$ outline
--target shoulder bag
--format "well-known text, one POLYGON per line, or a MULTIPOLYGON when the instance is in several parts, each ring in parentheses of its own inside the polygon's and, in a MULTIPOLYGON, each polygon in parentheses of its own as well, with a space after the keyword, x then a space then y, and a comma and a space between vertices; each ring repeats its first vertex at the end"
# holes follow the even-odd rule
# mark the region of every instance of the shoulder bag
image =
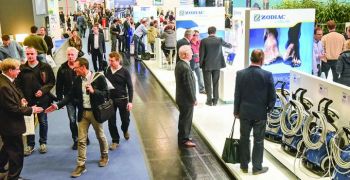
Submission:
POLYGON ((230 136, 227 138, 226 139, 222 155, 222 158, 226 163, 230 163, 235 164, 240 163, 239 152, 239 145, 240 141, 239 139, 235 139, 233 138, 235 121, 236 121, 236 119, 235 117, 231 131, 230 136))
MULTIPOLYGON (((112 117, 115 113, 113 102, 113 100, 109 98, 108 99, 108 95, 104 100, 104 103, 103 103, 99 105, 98 106, 95 116, 96 116, 96 121, 100 123, 103 123, 112 117)), ((91 82, 92 82, 100 76, 104 76, 103 75, 102 73, 98 73, 91 82)))

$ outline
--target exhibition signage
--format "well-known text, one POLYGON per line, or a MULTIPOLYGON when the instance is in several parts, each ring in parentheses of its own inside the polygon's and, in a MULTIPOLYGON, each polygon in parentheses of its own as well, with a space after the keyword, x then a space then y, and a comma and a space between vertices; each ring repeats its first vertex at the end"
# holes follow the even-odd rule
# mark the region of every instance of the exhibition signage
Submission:
POLYGON ((155 18, 157 17, 157 11, 156 7, 152 6, 134 6, 133 9, 133 18, 135 22, 139 22, 142 18, 148 18, 152 16, 155 18))
POLYGON ((48 6, 49 22, 49 33, 48 35, 53 37, 55 41, 56 40, 60 40, 61 38, 61 34, 62 34, 60 26, 60 22, 58 8, 59 10, 58 1, 59 0, 48 0, 47 2, 48 6))
POLYGON ((254 10, 250 11, 249 56, 254 49, 263 49, 265 56, 263 68, 273 73, 275 80, 289 81, 289 74, 290 70, 295 69, 311 74, 312 66, 313 31, 314 29, 315 13, 315 9, 292 9, 288 10, 254 10))
POLYGON ((186 29, 198 30, 200 33, 200 39, 202 39, 208 36, 207 31, 208 31, 208 27, 212 26, 216 26, 217 31, 216 35, 220 37, 224 38, 225 34, 224 21, 224 14, 225 12, 224 7, 195 7, 191 8, 185 7, 178 7, 180 8, 176 8, 176 28, 177 38, 178 40, 182 38, 186 29))

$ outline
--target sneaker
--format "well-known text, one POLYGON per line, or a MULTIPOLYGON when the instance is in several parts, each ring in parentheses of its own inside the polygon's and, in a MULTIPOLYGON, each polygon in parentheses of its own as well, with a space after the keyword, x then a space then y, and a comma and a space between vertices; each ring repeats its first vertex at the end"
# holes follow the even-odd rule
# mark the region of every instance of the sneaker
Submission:
POLYGON ((46 144, 41 144, 39 150, 40 153, 43 154, 47 152, 47 148, 46 144))
POLYGON ((35 150, 33 146, 27 146, 24 151, 24 156, 28 156, 32 154, 34 150, 35 150))
POLYGON ((268 171, 268 167, 264 167, 260 170, 256 170, 258 171, 253 170, 253 175, 257 175, 265 173, 268 171))
POLYGON ((115 148, 116 150, 119 145, 119 143, 112 143, 109 148, 111 151, 115 150, 115 148))
POLYGON ((75 170, 71 173, 71 177, 75 178, 80 176, 87 171, 85 165, 81 166, 77 166, 75 170))
POLYGON ((72 150, 77 150, 77 142, 74 142, 72 146, 72 150))
POLYGON ((124 134, 124 137, 127 141, 130 137, 130 135, 128 131, 127 130, 124 134))
POLYGON ((99 163, 99 167, 103 167, 107 166, 107 165, 109 161, 108 154, 103 154, 105 155, 102 155, 100 160, 99 163))

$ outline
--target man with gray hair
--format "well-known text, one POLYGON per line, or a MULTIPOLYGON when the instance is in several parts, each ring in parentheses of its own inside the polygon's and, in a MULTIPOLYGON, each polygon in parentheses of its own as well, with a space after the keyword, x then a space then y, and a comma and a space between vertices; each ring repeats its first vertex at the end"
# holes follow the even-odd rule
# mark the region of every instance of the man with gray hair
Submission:
POLYGON ((179 50, 181 46, 186 45, 190 45, 190 42, 192 38, 194 33, 193 30, 189 29, 187 29, 184 34, 184 37, 181 39, 177 41, 177 45, 176 46, 177 50, 178 54, 177 52, 177 57, 176 62, 180 61, 181 60, 179 56, 179 50))
MULTIPOLYGON (((60 66, 57 73, 56 92, 57 98, 61 101, 64 97, 68 95, 72 87, 73 82, 76 77, 76 73, 74 71, 74 63, 78 56, 78 52, 79 52, 76 48, 72 47, 68 47, 67 50, 67 61, 60 66)), ((71 102, 66 105, 68 117, 70 122, 70 128, 72 135, 73 143, 72 148, 73 150, 77 150, 78 131, 77 122, 77 106, 73 103, 71 102)))
POLYGON ((193 53, 190 45, 184 45, 179 48, 179 56, 181 60, 178 61, 175 68, 176 88, 176 102, 178 106, 179 110, 178 131, 178 143, 187 147, 194 147, 197 145, 191 141, 190 135, 192 123, 194 106, 197 105, 195 79, 192 71, 189 62, 192 58, 193 53))

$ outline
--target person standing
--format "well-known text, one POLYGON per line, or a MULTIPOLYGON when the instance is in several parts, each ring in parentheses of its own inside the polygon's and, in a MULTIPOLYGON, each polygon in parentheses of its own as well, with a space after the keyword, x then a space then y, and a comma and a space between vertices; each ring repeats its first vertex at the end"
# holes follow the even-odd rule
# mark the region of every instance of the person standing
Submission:
POLYGON ((130 16, 131 15, 127 14, 123 23, 124 33, 124 37, 125 51, 123 52, 126 52, 127 56, 130 56, 130 46, 131 34, 130 32, 132 31, 131 27, 130 16))
POLYGON ((117 23, 117 26, 116 26, 118 33, 119 33, 117 37, 118 39, 118 46, 119 52, 125 52, 126 47, 125 46, 125 36, 126 30, 125 32, 124 26, 121 21, 120 18, 117 23))
POLYGON ((199 32, 198 30, 194 30, 194 32, 193 36, 191 40, 191 47, 193 52, 193 56, 191 61, 190 62, 191 67, 194 72, 195 70, 195 73, 197 77, 197 82, 200 94, 206 94, 204 84, 201 70, 199 66, 199 49, 200 45, 199 32))
POLYGON ((175 99, 179 109, 178 134, 178 143, 187 147, 195 147, 197 144, 193 143, 190 137, 192 123, 194 106, 197 105, 196 94, 195 79, 192 70, 191 70, 189 62, 192 58, 193 53, 190 45, 182 45, 179 50, 179 56, 181 60, 177 62, 175 68, 176 90, 176 97, 175 99))
POLYGON ((337 75, 339 75, 338 83, 348 86, 350 86, 350 41, 348 41, 346 45, 346 48, 347 50, 341 53, 337 62, 336 67, 337 75))
MULTIPOLYGON (((110 81, 114 88, 109 90, 109 94, 111 99, 113 100, 115 111, 119 110, 119 114, 122 122, 121 127, 125 139, 128 140, 130 136, 128 129, 130 122, 130 112, 132 108, 133 92, 133 86, 130 73, 127 69, 122 66, 123 61, 122 57, 119 53, 115 52, 110 52, 109 57, 110 66, 107 70, 105 76, 110 81)), ((115 150, 119 145, 119 141, 120 137, 118 131, 116 123, 116 113, 114 113, 113 117, 108 120, 108 125, 110 134, 112 138, 112 143, 109 150, 115 150)))
POLYGON ((2 40, 3 44, 0 47, 0 53, 1 54, 3 54, 3 57, 0 56, 0 60, 2 60, 8 58, 13 58, 19 60, 23 63, 25 62, 25 54, 22 46, 21 46, 15 41, 10 40, 10 39, 9 35, 4 34, 3 36, 2 34, 2 40))
POLYGON ((322 42, 321 40, 323 35, 323 30, 319 27, 318 27, 314 29, 314 35, 313 52, 313 69, 312 71, 313 75, 319 76, 320 78, 321 74, 321 62, 324 61, 325 61, 325 55, 322 42))
MULTIPOLYGON (((24 116, 29 116, 33 113, 39 113, 44 110, 40 107, 36 107, 35 105, 31 107, 26 106, 27 103, 20 92, 17 89, 13 82, 20 72, 20 61, 13 59, 8 58, 2 61, 0 67, 2 74, 0 74, 0 118, 0 133, 3 145, 0 151, 0 173, 5 173, 8 171, 7 180, 15 180, 19 179, 20 174, 22 170, 23 166, 24 151, 22 135, 26 130, 24 116), (8 170, 5 169, 5 167, 8 162, 9 164, 8 170)), ((6 179, 6 177, 0 177, 2 180, 2 178, 6 179)))
POLYGON ((240 158, 240 168, 244 173, 248 173, 248 166, 250 159, 250 141, 249 139, 251 131, 253 128, 254 143, 252 156, 253 170, 253 175, 261 174, 268 171, 268 167, 262 167, 266 121, 267 119, 267 114, 273 109, 276 99, 274 84, 272 73, 262 69, 261 68, 264 62, 264 52, 260 49, 255 49, 251 54, 251 59, 250 57, 251 64, 248 68, 238 71, 236 77, 236 81, 234 99, 234 116, 240 119, 240 150, 239 154, 240 158))
MULTIPOLYGON (((74 29, 71 31, 72 35, 69 39, 68 42, 69 46, 76 48, 80 53, 80 51, 82 51, 82 47, 83 43, 81 39, 78 35, 78 34, 77 30, 74 29)), ((81 53, 81 54, 82 55, 84 53, 81 53)), ((78 57, 79 55, 79 54, 78 52, 78 57)))
POLYGON ((134 56, 135 60, 141 60, 141 53, 142 55, 145 51, 145 45, 143 41, 143 38, 146 34, 147 36, 147 20, 143 19, 142 18, 141 23, 136 29, 134 33, 133 39, 134 43, 134 56))
POLYGON ((77 58, 74 64, 74 70, 79 77, 75 79, 73 83, 70 91, 67 96, 64 97, 62 101, 58 102, 57 104, 53 104, 45 110, 46 113, 54 111, 61 108, 69 103, 77 102, 78 110, 78 150, 77 165, 75 169, 71 174, 71 177, 78 177, 82 175, 82 173, 86 172, 86 167, 85 165, 87 157, 86 156, 86 152, 87 138, 89 126, 91 125, 95 131, 100 147, 101 157, 98 164, 101 168, 107 166, 109 160, 108 155, 108 145, 105 134, 103 128, 103 124, 98 122, 96 119, 96 114, 98 106, 104 103, 104 100, 107 96, 108 92, 106 80, 104 76, 99 73, 94 73, 89 70, 89 63, 87 59, 83 58, 77 58))
MULTIPOLYGON (((53 100, 53 97, 50 91, 55 85, 55 76, 53 71, 50 65, 46 63, 37 60, 37 53, 34 47, 27 47, 26 50, 27 62, 19 67, 21 71, 15 81, 16 86, 20 89, 24 96, 30 106, 37 105, 41 107, 45 108, 49 106, 53 100)), ((47 114, 43 112, 38 114, 39 126, 39 144, 40 142, 39 153, 43 154, 47 152, 47 141, 48 127, 47 114)), ((31 155, 34 150, 35 144, 35 135, 27 135, 27 146, 25 150, 25 156, 31 155)))
POLYGON ((324 72, 326 76, 326 78, 328 77, 328 73, 330 69, 332 70, 333 80, 335 82, 337 82, 338 78, 338 76, 336 72, 336 64, 339 57, 339 56, 344 49, 345 51, 345 39, 343 35, 337 32, 336 31, 336 24, 333 20, 329 20, 327 23, 327 27, 329 31, 329 33, 323 36, 321 40, 323 44, 326 57, 326 62, 322 62, 321 66, 322 72, 324 72))
POLYGON ((104 55, 106 51, 105 44, 104 36, 103 34, 99 32, 99 28, 98 25, 94 25, 93 29, 93 33, 89 35, 88 40, 88 49, 87 49, 89 56, 91 53, 92 59, 92 60, 95 72, 99 71, 103 71, 103 61, 103 53, 104 55), (98 65, 97 67, 97 63, 98 61, 98 65))
POLYGON ((48 49, 46 54, 52 56, 50 57, 54 57, 51 55, 53 55, 52 52, 53 46, 54 48, 53 42, 51 37, 47 35, 47 32, 45 27, 40 27, 38 34, 38 35, 42 37, 47 45, 48 49))
POLYGON ((117 39, 118 35, 119 37, 119 33, 117 30, 118 23, 117 25, 118 19, 113 19, 110 29, 111 41, 111 49, 112 53, 114 51, 116 51, 117 39))
POLYGON ((208 32, 209 36, 201 41, 200 46, 200 50, 199 54, 200 60, 200 66, 203 71, 204 83, 207 96, 206 104, 210 106, 216 106, 218 101, 219 96, 218 87, 219 87, 220 69, 226 67, 226 64, 223 56, 222 47, 223 46, 227 48, 231 48, 233 46, 229 43, 225 42, 222 38, 216 37, 216 27, 212 26, 208 28, 208 32))
MULTIPOLYGON (((179 52, 180 47, 184 45, 190 45, 190 42, 193 36, 193 31, 191 29, 187 29, 184 34, 184 37, 182 39, 178 40, 176 44, 176 48, 177 52, 178 52, 179 52)), ((178 53, 177 54, 176 62, 180 61, 182 59, 179 57, 179 53, 178 53)), ((167 24, 166 28, 168 26, 167 24)), ((172 28, 172 25, 171 26, 172 28)))
POLYGON ((36 26, 32 26, 31 29, 31 34, 24 39, 23 44, 24 46, 33 47, 34 47, 37 53, 38 59, 39 60, 43 62, 46 62, 46 54, 48 51, 48 47, 45 41, 42 37, 38 36, 37 33, 38 28, 36 26))
POLYGON ((157 24, 153 22, 150 22, 150 26, 147 33, 147 40, 151 47, 152 53, 154 53, 154 48, 155 40, 159 35, 159 31, 156 26, 157 24))

